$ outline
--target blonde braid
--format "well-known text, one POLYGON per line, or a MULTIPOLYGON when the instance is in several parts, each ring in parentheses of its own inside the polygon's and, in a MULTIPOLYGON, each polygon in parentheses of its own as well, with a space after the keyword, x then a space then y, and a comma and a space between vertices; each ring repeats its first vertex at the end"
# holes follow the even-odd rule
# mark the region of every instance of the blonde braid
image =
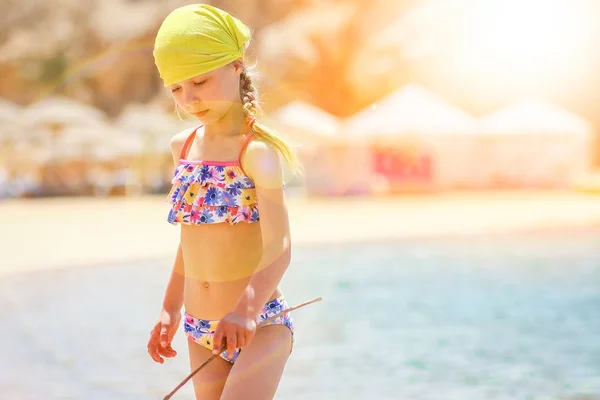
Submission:
POLYGON ((299 163, 296 156, 289 145, 281 138, 276 135, 274 131, 255 121, 261 111, 258 99, 258 89, 254 83, 250 72, 246 69, 240 74, 240 94, 246 119, 246 122, 251 129, 254 136, 260 139, 280 152, 284 159, 287 163, 289 168, 295 176, 301 173, 299 163))
POLYGON ((258 102, 258 91, 255 85, 254 85, 249 71, 245 70, 241 73, 240 80, 240 94, 243 106, 244 112, 247 118, 254 117, 255 119, 259 110, 260 110, 258 102))

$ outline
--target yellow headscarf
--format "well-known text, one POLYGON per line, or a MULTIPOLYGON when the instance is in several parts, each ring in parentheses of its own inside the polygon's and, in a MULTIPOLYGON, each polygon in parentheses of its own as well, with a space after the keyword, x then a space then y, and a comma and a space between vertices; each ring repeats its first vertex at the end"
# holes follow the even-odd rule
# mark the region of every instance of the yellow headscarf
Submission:
POLYGON ((165 18, 156 36, 153 54, 155 62, 165 87, 217 69, 239 58, 243 57, 247 43, 250 39, 250 29, 240 21, 226 12, 215 7, 203 4, 192 4, 175 9, 165 18))

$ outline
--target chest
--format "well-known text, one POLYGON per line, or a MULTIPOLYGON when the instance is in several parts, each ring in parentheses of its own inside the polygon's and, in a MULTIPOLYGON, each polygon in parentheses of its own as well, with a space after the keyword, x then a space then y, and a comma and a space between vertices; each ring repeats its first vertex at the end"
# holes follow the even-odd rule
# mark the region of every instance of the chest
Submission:
POLYGON ((186 158, 188 160, 195 160, 211 162, 228 162, 237 161, 239 154, 239 149, 242 143, 242 139, 239 137, 213 139, 209 139, 202 137, 198 137, 190 144, 186 158))

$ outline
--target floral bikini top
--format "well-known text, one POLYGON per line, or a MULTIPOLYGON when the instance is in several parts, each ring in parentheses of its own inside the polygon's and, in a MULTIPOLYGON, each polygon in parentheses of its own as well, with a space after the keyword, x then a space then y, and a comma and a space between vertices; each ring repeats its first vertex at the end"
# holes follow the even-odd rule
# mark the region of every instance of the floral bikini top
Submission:
POLYGON ((193 161, 185 159, 188 149, 196 134, 197 127, 186 140, 180 154, 179 163, 175 170, 171 188, 167 200, 172 206, 168 215, 168 222, 175 225, 179 223, 193 225, 222 223, 226 222, 232 225, 242 222, 250 223, 259 221, 259 215, 254 182, 245 174, 241 166, 241 157, 243 152, 252 138, 251 134, 245 135, 237 160, 224 162, 206 161, 193 161))

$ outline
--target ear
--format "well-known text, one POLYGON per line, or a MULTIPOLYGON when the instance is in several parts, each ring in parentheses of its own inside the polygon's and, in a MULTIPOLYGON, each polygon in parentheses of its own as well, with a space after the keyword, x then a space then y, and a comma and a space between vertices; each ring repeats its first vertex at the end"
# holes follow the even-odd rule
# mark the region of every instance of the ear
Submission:
POLYGON ((242 58, 235 60, 232 64, 234 68, 235 73, 239 76, 244 70, 244 62, 242 58))

